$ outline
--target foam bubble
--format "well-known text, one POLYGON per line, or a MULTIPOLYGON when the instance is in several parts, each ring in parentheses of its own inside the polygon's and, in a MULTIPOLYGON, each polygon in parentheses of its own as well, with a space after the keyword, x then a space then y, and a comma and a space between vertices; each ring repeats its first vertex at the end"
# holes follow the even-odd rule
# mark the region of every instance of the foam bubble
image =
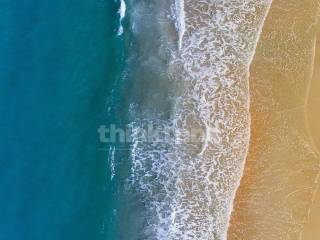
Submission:
POLYGON ((185 23, 185 17, 184 4, 184 0, 175 0, 174 9, 175 7, 175 24, 178 34, 178 46, 180 50, 182 47, 183 36, 184 36, 186 28, 185 23))
POLYGON ((169 66, 166 73, 174 85, 180 86, 179 93, 172 100, 173 109, 167 119, 158 118, 154 115, 143 114, 143 121, 137 117, 131 125, 133 129, 132 162, 132 187, 139 190, 147 208, 147 224, 143 239, 172 240, 197 240, 226 239, 226 235, 234 196, 241 177, 247 152, 250 134, 249 94, 248 71, 265 16, 271 3, 269 0, 228 0, 204 1, 184 0, 173 3, 180 16, 175 24, 179 34, 179 51, 172 50, 169 66), (143 143, 136 135, 141 129, 141 122, 176 132, 176 138, 161 142, 143 143), (191 129, 203 129, 203 141, 195 142, 187 141, 186 133, 191 129))
POLYGON ((109 159, 110 171, 111 175, 110 177, 111 181, 112 181, 116 174, 115 169, 115 148, 114 146, 110 146, 109 151, 109 159))
POLYGON ((124 30, 123 29, 122 22, 126 15, 126 4, 124 0, 121 0, 120 3, 120 7, 118 12, 120 16, 120 24, 118 32, 118 36, 122 35, 124 30))

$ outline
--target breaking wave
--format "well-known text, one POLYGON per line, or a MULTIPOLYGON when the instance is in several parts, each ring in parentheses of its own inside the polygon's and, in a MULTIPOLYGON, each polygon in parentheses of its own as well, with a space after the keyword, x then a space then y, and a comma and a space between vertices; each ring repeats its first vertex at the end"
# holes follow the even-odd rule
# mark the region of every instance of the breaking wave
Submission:
POLYGON ((120 16, 120 25, 118 31, 118 36, 121 36, 122 35, 124 31, 123 29, 122 22, 126 15, 126 4, 124 0, 121 0, 120 3, 120 7, 118 12, 120 16))

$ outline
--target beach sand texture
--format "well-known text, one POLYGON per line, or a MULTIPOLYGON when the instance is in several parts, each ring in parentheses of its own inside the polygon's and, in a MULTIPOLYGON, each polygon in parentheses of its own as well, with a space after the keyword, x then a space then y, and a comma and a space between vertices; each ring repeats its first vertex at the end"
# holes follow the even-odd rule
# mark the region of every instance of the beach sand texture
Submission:
POLYGON ((237 193, 228 233, 228 240, 268 240, 293 239, 315 240, 320 239, 320 196, 317 192, 319 185, 320 158, 319 154, 320 142, 320 75, 320 40, 318 19, 320 2, 315 0, 274 0, 267 18, 264 27, 250 70, 250 88, 252 121, 250 146, 243 178, 237 193))

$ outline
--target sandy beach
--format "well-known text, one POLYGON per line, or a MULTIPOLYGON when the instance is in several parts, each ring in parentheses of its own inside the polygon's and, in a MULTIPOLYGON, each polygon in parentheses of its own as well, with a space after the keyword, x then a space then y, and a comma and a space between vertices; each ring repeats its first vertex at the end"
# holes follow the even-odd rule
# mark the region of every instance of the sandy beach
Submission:
MULTIPOLYGON (((310 133, 313 139, 314 146, 319 154, 320 144, 320 124, 319 126, 320 118, 320 106, 319 108, 320 100, 320 95, 319 97, 320 89, 320 40, 319 27, 318 31, 315 44, 315 54, 314 69, 312 79, 310 86, 310 93, 308 103, 306 110, 306 116, 310 133)), ((320 236, 320 191, 320 180, 317 178, 317 192, 314 196, 313 203, 310 208, 309 221, 305 224, 302 235, 302 240, 313 240, 320 236)))
POLYGON ((318 179, 320 158, 319 154, 320 132, 319 127, 320 113, 318 105, 320 101, 319 97, 320 85, 319 79, 320 53, 320 45, 317 39, 319 2, 312 0, 275 0, 272 5, 263 30, 250 71, 251 114, 252 118, 250 147, 243 178, 235 200, 231 221, 228 233, 228 239, 255 240, 297 239, 314 240, 319 239, 319 230, 315 227, 320 225, 320 196, 317 191, 319 187, 318 179))

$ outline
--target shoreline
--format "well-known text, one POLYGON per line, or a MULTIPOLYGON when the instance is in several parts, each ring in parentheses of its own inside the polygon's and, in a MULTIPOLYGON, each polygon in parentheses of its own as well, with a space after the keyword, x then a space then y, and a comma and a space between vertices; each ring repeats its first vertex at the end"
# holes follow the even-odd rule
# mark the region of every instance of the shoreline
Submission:
POLYGON ((228 239, 257 239, 261 240, 286 239, 300 239, 302 231, 308 219, 308 213, 311 203, 317 177, 320 169, 317 154, 313 151, 310 140, 307 136, 307 129, 305 123, 305 99, 307 95, 307 85, 310 78, 309 68, 312 57, 310 40, 313 36, 303 33, 305 29, 313 23, 306 14, 314 15, 311 1, 297 2, 288 7, 286 2, 282 0, 274 1, 269 14, 251 68, 250 84, 252 128, 249 150, 243 177, 235 199, 233 211, 228 232, 228 239))
POLYGON ((251 106, 250 85, 250 69, 252 62, 253 62, 260 38, 262 34, 264 26, 270 10, 273 0, 269 0, 268 7, 267 5, 266 11, 261 24, 260 25, 259 30, 257 36, 256 42, 255 42, 252 54, 248 63, 247 76, 248 76, 247 83, 247 91, 248 93, 247 106, 249 114, 248 119, 248 139, 246 147, 245 159, 244 159, 241 172, 242 175, 240 177, 236 187, 234 191, 233 198, 232 196, 233 201, 230 207, 230 210, 228 220, 227 233, 230 226, 230 222, 233 210, 234 210, 234 203, 236 196, 238 190, 241 185, 242 177, 243 179, 246 163, 246 161, 248 157, 250 148, 251 132, 252 123, 251 110, 250 112, 251 106))

